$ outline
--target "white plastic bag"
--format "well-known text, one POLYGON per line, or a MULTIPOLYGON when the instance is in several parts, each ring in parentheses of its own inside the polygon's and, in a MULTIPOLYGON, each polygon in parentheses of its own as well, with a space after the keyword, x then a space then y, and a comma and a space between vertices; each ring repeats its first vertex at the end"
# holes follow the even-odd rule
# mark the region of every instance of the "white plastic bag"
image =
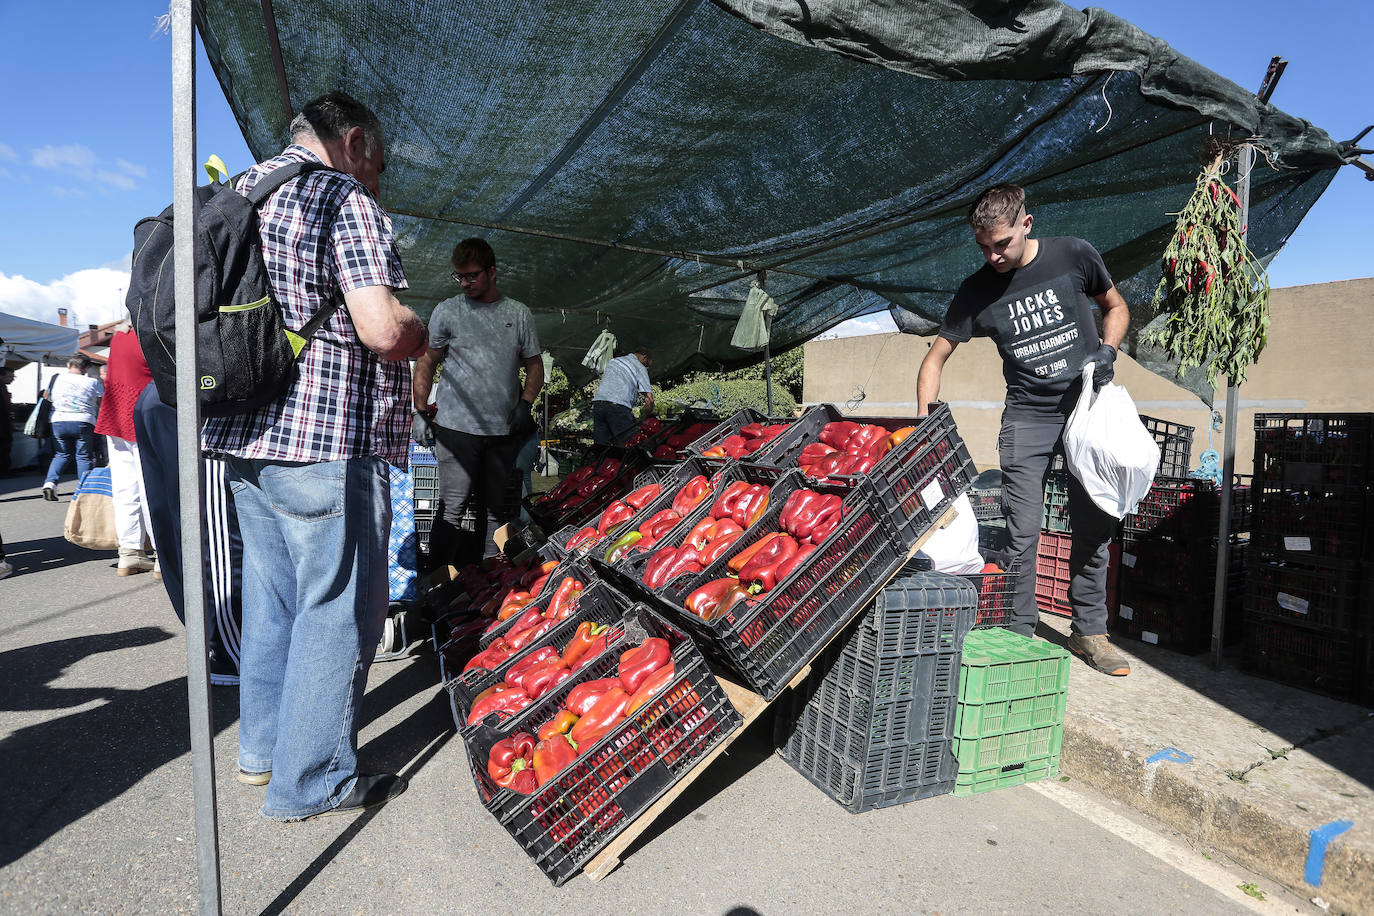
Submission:
POLYGON ((1095 393, 1092 378, 1094 364, 1090 362, 1084 367, 1079 401, 1068 420, 1063 437, 1066 464, 1096 504, 1104 511, 1120 519, 1134 510, 1141 499, 1148 493, 1160 460, 1159 447, 1141 421, 1133 401, 1123 386, 1109 383, 1095 393))
POLYGON ((979 551, 979 538, 978 523, 967 494, 963 494, 952 504, 957 512, 955 519, 945 528, 937 530, 922 546, 916 557, 929 559, 934 570, 959 575, 967 575, 981 572, 985 562, 979 551))

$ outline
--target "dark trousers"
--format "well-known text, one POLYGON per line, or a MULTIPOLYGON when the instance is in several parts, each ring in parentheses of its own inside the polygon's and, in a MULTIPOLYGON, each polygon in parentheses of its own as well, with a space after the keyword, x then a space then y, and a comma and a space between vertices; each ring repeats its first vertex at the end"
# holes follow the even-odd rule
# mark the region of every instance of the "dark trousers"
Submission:
MULTIPOLYGON (((1027 636, 1032 634, 1039 616, 1035 596, 1037 547, 1042 523, 1044 488, 1053 454, 1062 454, 1065 418, 1016 417, 1004 413, 998 442, 1003 480, 1002 499, 1009 535, 1011 556, 1020 559, 1020 575, 1016 577, 1012 630, 1027 636)), ((1116 520, 1096 506, 1076 478, 1069 473, 1069 517, 1073 532, 1069 564, 1070 577, 1069 599, 1073 614, 1073 630, 1085 636, 1107 633, 1106 582, 1109 543, 1116 520)))
POLYGON ((431 568, 450 564, 459 568, 498 553, 494 540, 496 530, 516 517, 519 508, 510 498, 510 480, 515 471, 515 460, 522 443, 509 436, 486 436, 467 433, 433 424, 442 511, 434 521, 429 544, 429 564, 431 568), (475 520, 472 531, 463 526, 464 514, 470 507, 475 520))
POLYGON ((593 400, 593 436, 595 445, 622 445, 636 425, 636 421, 632 409, 610 401, 593 400))
MULTIPOLYGON (((237 677, 241 650, 242 612, 242 541, 223 462, 211 459, 204 460, 206 515, 202 529, 205 605, 211 655, 211 679, 237 677)), ((176 615, 184 623, 183 571, 176 411, 159 401, 155 385, 148 384, 139 398, 134 411, 135 431, 153 535, 164 586, 176 615)))

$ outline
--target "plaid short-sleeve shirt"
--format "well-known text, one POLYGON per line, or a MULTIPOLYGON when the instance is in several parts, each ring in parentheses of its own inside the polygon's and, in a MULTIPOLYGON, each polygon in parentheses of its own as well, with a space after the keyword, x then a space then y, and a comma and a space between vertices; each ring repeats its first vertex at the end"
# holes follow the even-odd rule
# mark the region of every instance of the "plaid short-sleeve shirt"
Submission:
MULTIPOLYGON (((377 454, 399 467, 407 467, 410 429, 411 380, 406 361, 387 362, 362 344, 342 299, 348 290, 377 285, 405 288, 407 284, 389 220, 369 191, 353 177, 334 171, 318 171, 293 179, 272 195, 259 211, 264 261, 287 327, 301 328, 319 308, 336 301, 341 306, 310 341, 299 361, 299 377, 284 396, 248 414, 206 419, 201 437, 205 451, 249 458, 311 463, 377 454)), ((292 145, 277 157, 255 166, 241 178, 236 190, 246 195, 261 177, 273 169, 295 161, 320 161, 304 146, 292 145)))

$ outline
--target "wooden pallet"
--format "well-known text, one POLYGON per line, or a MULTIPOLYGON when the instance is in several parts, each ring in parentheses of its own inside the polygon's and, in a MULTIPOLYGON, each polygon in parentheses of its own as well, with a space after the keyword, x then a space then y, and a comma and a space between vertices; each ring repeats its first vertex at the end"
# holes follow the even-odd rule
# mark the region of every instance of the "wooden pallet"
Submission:
MULTIPOLYGON (((640 815, 584 866, 583 872, 595 883, 617 868, 624 851, 719 757, 772 704, 762 696, 717 673, 716 677, 725 693, 742 717, 742 724, 722 740, 720 744, 686 773, 662 796, 640 815)), ((952 505, 938 521, 912 544, 906 558, 911 559, 935 532, 951 523, 957 514, 952 505)), ((786 689, 779 694, 779 698, 806 680, 812 670, 809 662, 789 682, 786 689)), ((848 628, 847 624, 837 630, 836 634, 816 649, 813 658, 817 657, 848 628)), ((873 590, 874 595, 897 574, 900 568, 873 590)), ((858 606, 856 617, 868 606, 866 601, 858 606)))

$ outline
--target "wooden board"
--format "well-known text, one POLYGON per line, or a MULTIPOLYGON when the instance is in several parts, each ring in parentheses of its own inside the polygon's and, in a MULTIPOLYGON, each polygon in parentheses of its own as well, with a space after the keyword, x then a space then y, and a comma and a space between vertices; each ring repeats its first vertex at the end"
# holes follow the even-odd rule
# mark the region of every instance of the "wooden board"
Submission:
MULTIPOLYGON (((616 868, 624 851, 772 704, 765 698, 718 673, 716 677, 722 688, 743 719, 742 724, 722 740, 720 744, 686 773, 662 796, 584 866, 584 872, 591 881, 599 881, 616 868)), ((952 505, 934 525, 919 537, 909 550, 906 558, 910 559, 935 532, 951 523, 957 513, 952 505)), ((804 681, 812 671, 808 663, 789 681, 788 689, 794 688, 804 681)), ((818 656, 847 629, 847 624, 816 649, 813 658, 818 656)), ((896 576, 900 566, 874 590, 874 594, 896 576)))

